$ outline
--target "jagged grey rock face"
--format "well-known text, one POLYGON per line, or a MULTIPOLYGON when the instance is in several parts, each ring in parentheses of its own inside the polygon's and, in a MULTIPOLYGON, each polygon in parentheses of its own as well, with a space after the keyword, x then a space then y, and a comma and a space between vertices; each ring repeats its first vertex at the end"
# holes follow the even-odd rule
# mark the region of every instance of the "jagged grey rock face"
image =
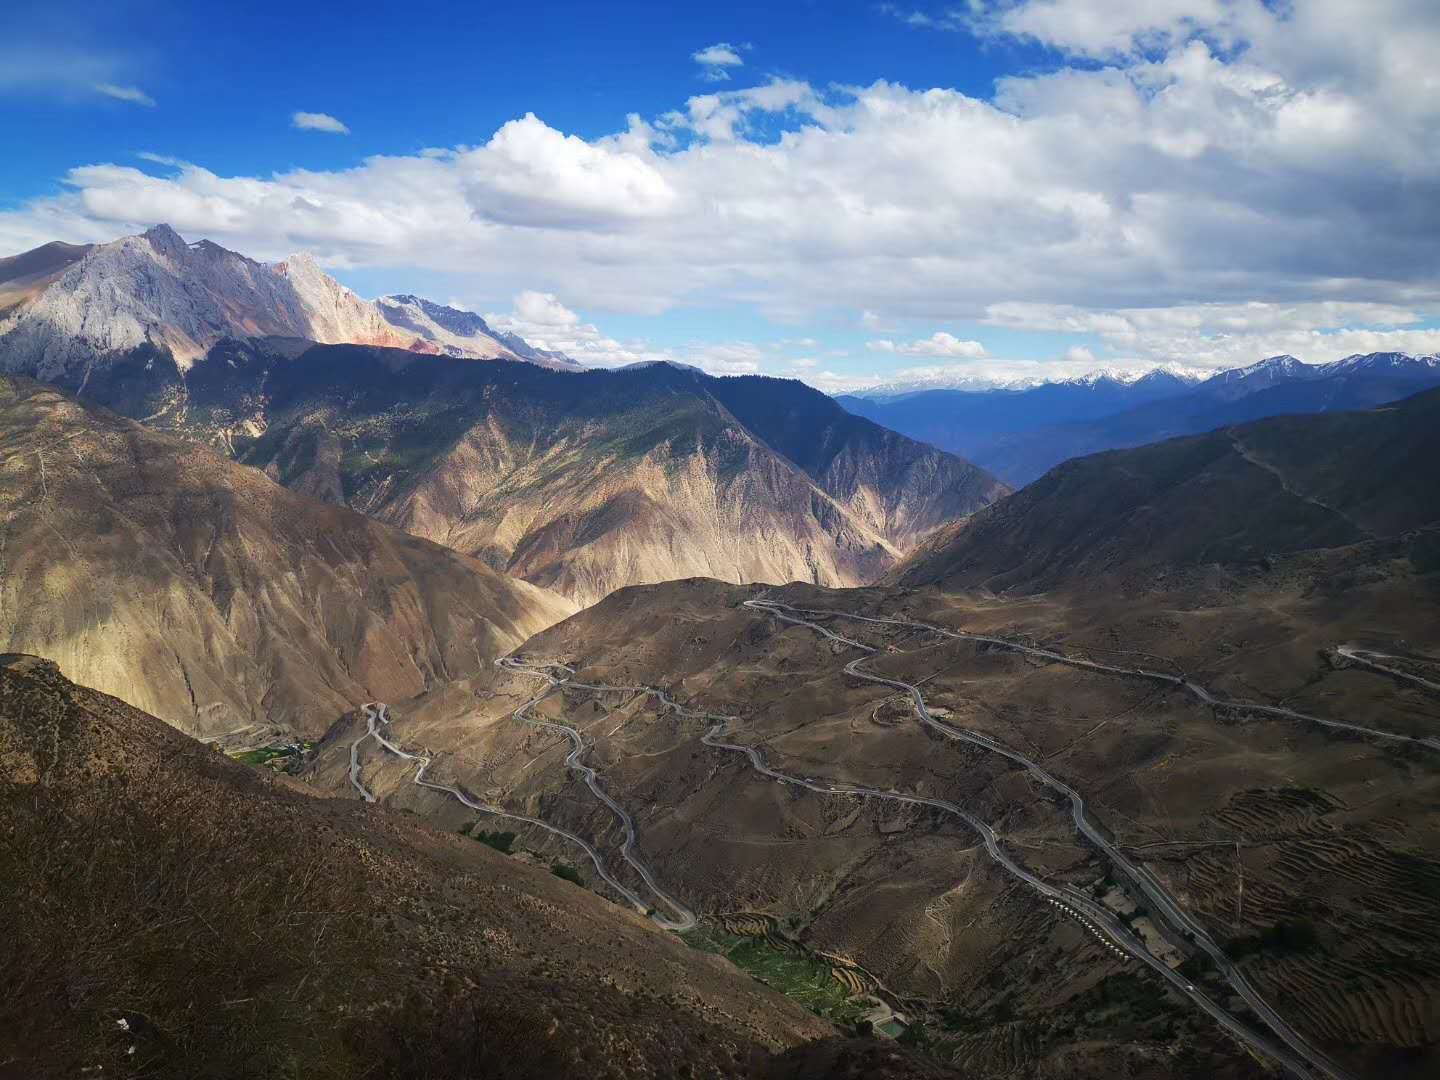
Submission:
POLYGON ((289 283, 266 266, 208 242, 188 245, 168 226, 157 226, 146 233, 98 246, 4 324, 0 324, 0 370, 32 374, 43 380, 74 384, 82 383, 94 361, 148 344, 167 348, 182 372, 221 338, 263 335, 308 336, 311 321, 299 295, 289 283))
POLYGON ((561 352, 535 348, 519 336, 494 329, 478 314, 433 302, 414 295, 402 294, 378 298, 376 305, 383 316, 395 327, 412 332, 449 355, 526 361, 556 370, 581 370, 582 366, 561 352))
POLYGON ((0 321, 0 371, 22 373, 72 388, 83 387, 94 372, 145 345, 167 351, 182 374, 221 340, 265 336, 300 338, 322 343, 355 343, 487 359, 524 360, 548 366, 576 366, 501 339, 477 316, 408 296, 366 301, 325 273, 310 255, 300 253, 274 265, 261 263, 207 241, 188 244, 169 226, 157 225, 144 233, 97 246, 37 295, 0 321))
POLYGON ((434 303, 413 295, 397 295, 378 298, 376 308, 392 327, 407 332, 434 345, 436 350, 451 355, 514 360, 522 358, 504 344, 481 317, 472 313, 434 303))
POLYGON ((312 255, 301 253, 274 265, 272 271, 291 286, 308 317, 308 332, 300 335, 322 343, 358 343, 417 349, 421 351, 439 351, 433 348, 426 348, 423 336, 407 332, 389 322, 377 304, 364 300, 321 270, 312 255))

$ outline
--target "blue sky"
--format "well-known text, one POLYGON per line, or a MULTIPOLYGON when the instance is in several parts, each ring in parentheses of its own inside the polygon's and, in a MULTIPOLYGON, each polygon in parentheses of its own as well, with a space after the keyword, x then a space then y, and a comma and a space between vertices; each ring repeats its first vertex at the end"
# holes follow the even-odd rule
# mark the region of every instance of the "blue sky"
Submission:
POLYGON ((1041 62, 1040 50, 1009 41, 984 46, 967 36, 920 35, 873 3, 738 2, 720 7, 627 2, 514 4, 382 3, 365 0, 333 5, 264 2, 208 5, 126 1, 81 4, 20 1, 18 19, 6 14, 7 29, 56 52, 113 58, 112 82, 141 87, 158 102, 154 110, 128 108, 39 85, 11 94, 6 117, 26 152, 0 160, 6 202, 51 191, 64 171, 78 162, 124 160, 139 146, 201 163, 221 173, 260 173, 289 167, 342 168, 369 154, 405 154, 423 147, 481 143, 506 121, 532 111, 560 129, 591 139, 612 133, 630 112, 657 116, 705 87, 691 54, 712 42, 736 41, 749 68, 813 81, 866 83, 902 75, 913 86, 952 86, 973 94, 988 94, 996 77, 1021 65, 1041 62), (291 113, 300 108, 343 116, 353 135, 342 143, 288 128, 291 113))
POLYGON ((831 390, 890 379, 1002 379, 1169 365, 1208 370, 1287 350, 1314 362, 1372 348, 1436 350, 1440 97, 1431 59, 1440 37, 1435 4, 1378 0, 1359 17, 1342 0, 1163 0, 973 0, 969 4, 737 3, 722 7, 645 3, 492 5, 21 3, 0 46, 0 94, 11 152, 0 157, 0 247, 10 252, 50 238, 103 241, 166 219, 192 240, 202 236, 264 259, 304 246, 362 295, 408 290, 474 308, 521 332, 600 364, 661 355, 724 371, 796 375, 831 390))

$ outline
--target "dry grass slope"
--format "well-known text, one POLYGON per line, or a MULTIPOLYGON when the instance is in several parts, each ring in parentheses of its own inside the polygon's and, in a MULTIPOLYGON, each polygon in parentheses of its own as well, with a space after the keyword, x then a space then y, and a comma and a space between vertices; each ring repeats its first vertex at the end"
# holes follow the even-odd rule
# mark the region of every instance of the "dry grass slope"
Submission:
POLYGON ((244 768, 113 698, 70 684, 49 661, 10 654, 0 657, 0 956, 8 982, 0 1009, 0 1075, 44 1080, 93 1073, 134 1078, 314 1078, 609 1077, 933 1077, 943 1072, 893 1049, 840 1042, 828 1026, 719 961, 699 954, 587 891, 458 837, 429 832, 401 816, 307 795, 289 782, 244 768))

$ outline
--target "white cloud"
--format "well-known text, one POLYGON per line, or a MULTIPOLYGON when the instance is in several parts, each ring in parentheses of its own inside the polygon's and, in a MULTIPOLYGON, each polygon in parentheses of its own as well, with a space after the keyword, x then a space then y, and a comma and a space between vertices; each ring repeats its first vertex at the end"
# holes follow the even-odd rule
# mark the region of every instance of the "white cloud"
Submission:
POLYGON ((889 15, 914 28, 948 30, 970 29, 973 22, 972 12, 958 6, 952 6, 931 12, 892 3, 883 3, 878 5, 878 9, 881 13, 889 15))
POLYGON ((820 362, 816 359, 812 358, 799 358, 791 361, 789 365, 793 368, 805 371, 811 370, 818 367, 820 362))
POLYGON ((142 90, 136 87, 103 82, 94 84, 93 90, 102 95, 117 100, 149 107, 155 107, 156 101, 142 90))
POLYGON ((612 367, 664 357, 640 344, 624 344, 605 335, 593 324, 585 323, 577 313, 567 307, 553 293, 525 290, 514 297, 512 310, 507 313, 486 313, 483 318, 495 329, 517 334, 537 348, 561 352, 584 364, 601 367, 612 367))
POLYGON ((761 374, 765 358, 762 350, 752 343, 738 342, 697 345, 679 354, 684 362, 701 368, 710 374, 725 375, 761 374))
POLYGON ((483 317, 494 329, 517 334, 537 348, 562 352, 581 363, 592 367, 618 367, 641 362, 665 361, 697 367, 714 375, 754 374, 762 370, 766 353, 758 346, 749 342, 701 343, 681 348, 657 347, 643 341, 621 341, 610 337, 563 304, 556 295, 527 289, 514 297, 512 309, 509 313, 488 313, 483 317))
POLYGON ((698 50, 692 54, 692 58, 701 68, 703 78, 709 81, 723 81, 731 78, 728 69, 741 67, 744 63, 739 48, 728 43, 722 42, 698 50))
POLYGON ((1079 345, 1075 345, 1066 349, 1062 358, 1066 363, 1095 366, 1096 358, 1093 352, 1087 347, 1079 345))
MULTIPOLYGON (((694 97, 663 117, 628 117, 615 136, 584 140, 528 114, 503 125, 485 144, 366 159, 347 169, 223 177, 195 164, 159 176, 109 163, 72 169, 61 193, 0 213, 0 250, 18 251, 49 239, 102 240, 160 221, 265 258, 307 247, 336 267, 411 267, 466 276, 470 295, 508 295, 520 281, 586 311, 661 312, 681 305, 740 306, 792 324, 825 319, 895 344, 931 327, 985 322, 1034 329, 1048 317, 1057 333, 1097 336, 1101 362, 1243 363, 1276 346, 1311 360, 1360 341, 1427 343, 1440 303, 1440 79, 1440 6, 1426 0, 1316 0, 1288 5, 1201 0, 1188 5, 1035 0, 982 6, 986 32, 1038 41, 1085 59, 1001 80, 992 99, 888 83, 824 89, 789 79, 694 97)), ((977 370, 1000 369, 1001 359, 971 359, 977 370)))
POLYGON ((910 356, 984 358, 989 354, 980 342, 972 340, 962 340, 945 331, 937 331, 928 338, 906 343, 898 343, 888 339, 880 339, 867 342, 867 348, 879 352, 910 356))
POLYGON ((580 323, 580 316, 564 306, 554 294, 537 292, 532 290, 527 290, 516 296, 514 302, 514 317, 531 326, 561 329, 571 329, 580 323))
POLYGON ((317 131, 338 134, 350 134, 350 129, 344 123, 329 114, 314 112, 297 111, 292 115, 291 124, 295 129, 317 131))
POLYGON ((1196 370, 1214 370, 1243 365, 1265 356, 1288 353, 1318 364, 1360 352, 1397 351, 1428 353, 1440 349, 1440 331, 1405 327, 1423 321, 1420 314, 1406 307, 1380 303, 1321 301, 1289 304, 1262 303, 1185 305, 1173 307, 1093 311, 1064 305, 992 304, 983 322, 1012 329, 1096 334, 1115 354, 1130 358, 1131 364, 1143 361, 1177 364, 1196 370))
POLYGON ((803 376, 803 381, 827 394, 838 394, 851 392, 875 386, 882 381, 881 377, 874 373, 856 375, 839 373, 828 370, 808 373, 803 376))
POLYGON ((1112 57, 1138 52, 1160 52, 1201 34, 1228 47, 1252 33, 1270 14, 1260 0, 993 0, 976 4, 968 26, 982 32, 1027 38, 1060 50, 1090 57, 1112 57))
POLYGON ((608 229, 638 219, 662 217, 676 205, 679 196, 648 152, 626 147, 613 140, 596 144, 554 130, 530 113, 522 119, 505 123, 483 148, 459 152, 450 159, 469 209, 475 217, 500 224, 579 231, 608 229))

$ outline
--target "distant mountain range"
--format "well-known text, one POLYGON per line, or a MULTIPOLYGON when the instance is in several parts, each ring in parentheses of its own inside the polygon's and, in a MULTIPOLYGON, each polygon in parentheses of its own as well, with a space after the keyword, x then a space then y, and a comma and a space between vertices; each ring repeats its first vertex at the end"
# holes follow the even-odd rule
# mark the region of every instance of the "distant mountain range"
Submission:
POLYGON ((1130 447, 1273 415, 1362 409, 1396 400, 1440 383, 1440 357, 1377 352, 1312 366, 1288 355, 1268 358, 1247 367, 1222 372, 1200 383, 1162 369, 1130 383, 1103 377, 1042 385, 1025 389, 977 391, 937 390, 879 401, 850 394, 836 398, 851 412, 979 463, 1013 486, 1026 485, 1063 460, 1104 450, 1130 447))
MULTIPOLYGON (((888 579, 894 585, 1030 592, 1062 587, 1105 590, 1114 584, 1147 583, 1171 570, 1206 565, 1261 564, 1275 554, 1346 546, 1440 524, 1440 389, 1433 389, 1389 406, 1365 411, 1274 417, 1136 448, 1092 455, 1061 464, 1019 492, 958 526, 938 531, 888 579)), ((1328 366, 1337 371, 1385 370, 1389 362, 1365 356, 1328 366)), ((1268 379, 1282 364, 1272 363, 1211 387, 1218 392, 1256 374, 1268 379)), ((1316 386, 1329 380, 1307 374, 1304 385, 1316 386)))
POLYGON ((805 580, 828 584, 859 584, 881 573, 933 529, 986 505, 1008 490, 987 473, 955 457, 851 415, 823 394, 795 381, 746 377, 721 379, 671 365, 576 373, 545 370, 530 364, 483 364, 392 349, 258 340, 220 344, 187 372, 182 392, 156 396, 148 421, 221 447, 298 491, 356 508, 587 604, 623 585, 703 575, 739 582, 805 580))
POLYGON ((1204 380, 1205 375, 1174 363, 1143 371, 1101 369, 1079 376, 1061 380, 1032 376, 1005 378, 1001 377, 960 375, 949 369, 922 375, 912 375, 867 386, 844 395, 876 402, 890 402, 932 391, 955 391, 971 393, 993 391, 1022 391, 1049 385, 1085 385, 1095 383, 1127 385, 1154 374, 1162 374, 1193 385, 1204 380))
POLYGON ((584 370, 568 358, 491 328, 480 316, 406 294, 365 301, 327 275, 306 255, 268 266, 205 241, 188 245, 170 227, 92 247, 47 246, 0 263, 9 305, 0 327, 0 370, 34 377, 156 428, 201 440, 311 497, 352 507, 587 604, 620 586, 703 574, 737 582, 804 580, 827 585, 861 585, 894 564, 928 532, 985 505, 1008 490, 983 469, 853 415, 800 382, 749 377, 722 380, 673 364, 647 364, 613 372, 584 370))

